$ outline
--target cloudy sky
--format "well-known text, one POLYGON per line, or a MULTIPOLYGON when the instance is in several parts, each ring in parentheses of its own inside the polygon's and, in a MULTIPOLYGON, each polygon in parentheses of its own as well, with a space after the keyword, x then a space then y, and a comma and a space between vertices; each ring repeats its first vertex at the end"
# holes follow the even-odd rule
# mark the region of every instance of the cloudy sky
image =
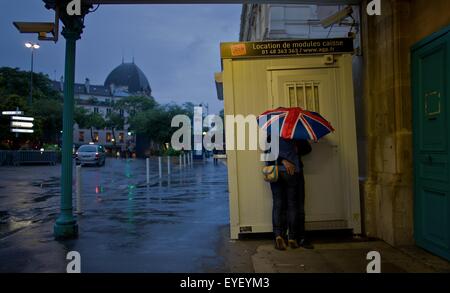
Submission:
MULTIPOLYGON (((103 84, 108 73, 122 62, 122 54, 127 62, 131 62, 133 55, 136 63, 147 76, 156 99, 161 103, 190 101, 196 103, 209 103, 210 112, 217 113, 223 108, 223 103, 217 100, 213 76, 215 72, 220 71, 220 60, 219 45, 222 41, 238 41, 241 5, 157 5, 109 6, 105 5, 99 7, 97 11, 86 16, 84 33, 77 46, 76 82, 83 82, 88 76, 93 84, 103 84)), ((41 0, 25 0, 5 1, 1 0, 0 5, 0 31, 2 40, 0 42, 0 66, 18 67, 25 70, 30 69, 30 50, 24 47, 25 41, 37 41, 37 35, 20 34, 12 24, 13 21, 51 21, 54 15, 45 8, 41 0)), ((59 80, 64 70, 64 39, 60 38, 59 43, 47 42, 39 42, 41 47, 35 54, 34 70, 48 74, 50 78, 59 80)))

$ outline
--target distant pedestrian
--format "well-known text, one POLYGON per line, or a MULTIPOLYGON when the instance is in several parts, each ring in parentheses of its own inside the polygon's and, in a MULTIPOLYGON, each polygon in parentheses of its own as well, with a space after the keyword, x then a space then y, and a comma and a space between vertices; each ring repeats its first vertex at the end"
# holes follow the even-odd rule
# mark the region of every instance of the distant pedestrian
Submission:
POLYGON ((218 164, 218 160, 217 155, 219 153, 217 149, 215 147, 213 150, 213 161, 214 165, 217 165, 218 164))

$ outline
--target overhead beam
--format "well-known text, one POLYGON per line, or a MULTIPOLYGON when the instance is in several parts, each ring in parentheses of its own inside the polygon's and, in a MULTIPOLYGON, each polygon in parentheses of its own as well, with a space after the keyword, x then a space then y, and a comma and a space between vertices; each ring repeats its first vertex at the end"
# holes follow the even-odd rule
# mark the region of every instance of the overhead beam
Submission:
POLYGON ((249 1, 243 0, 181 0, 83 0, 84 3, 91 4, 240 4, 244 3, 273 4, 319 4, 323 5, 344 4, 357 4, 361 3, 361 0, 270 0, 251 0, 249 1))

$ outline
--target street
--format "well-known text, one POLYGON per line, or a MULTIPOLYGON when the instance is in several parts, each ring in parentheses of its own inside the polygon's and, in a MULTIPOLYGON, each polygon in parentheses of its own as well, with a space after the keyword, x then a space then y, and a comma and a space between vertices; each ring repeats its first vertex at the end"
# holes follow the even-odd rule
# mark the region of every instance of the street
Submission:
POLYGON ((151 185, 145 185, 145 160, 108 159, 105 167, 82 167, 82 198, 83 214, 78 216, 79 238, 71 241, 57 242, 53 240, 52 228, 58 212, 59 196, 59 178, 60 166, 24 166, 19 168, 7 167, 0 169, 0 202, 1 210, 0 271, 65 271, 65 255, 67 251, 76 250, 81 254, 82 272, 196 272, 219 266, 223 261, 216 253, 216 247, 220 237, 221 230, 228 222, 228 209, 226 167, 221 164, 215 166, 211 163, 195 162, 194 166, 180 169, 174 160, 171 176, 167 176, 165 168, 163 179, 158 181, 157 160, 150 160, 151 185))
POLYGON ((381 252, 381 272, 450 272, 450 266, 447 262, 415 246, 393 247, 377 239, 355 238, 347 231, 310 231, 309 235, 315 246, 314 250, 301 249, 281 251, 274 250, 271 235, 255 235, 238 240, 230 240, 227 180, 225 163, 214 165, 211 160, 195 161, 193 165, 180 168, 176 159, 172 163, 172 174, 167 176, 167 161, 163 160, 163 178, 158 180, 158 159, 150 159, 150 185, 146 185, 145 160, 107 159, 105 167, 82 167, 82 214, 77 216, 79 235, 76 240, 54 241, 53 226, 59 211, 59 175, 61 166, 40 166, 0 167, 0 272, 66 272, 68 251, 78 251, 81 257, 81 272, 257 272, 261 273, 338 272, 365 272, 367 264, 366 254, 370 251, 381 252))

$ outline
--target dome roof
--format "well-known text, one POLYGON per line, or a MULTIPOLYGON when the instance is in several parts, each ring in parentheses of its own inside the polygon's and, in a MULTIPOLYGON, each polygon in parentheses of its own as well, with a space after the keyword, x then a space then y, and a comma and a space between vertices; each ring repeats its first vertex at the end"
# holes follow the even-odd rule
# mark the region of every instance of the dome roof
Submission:
POLYGON ((107 77, 105 81, 104 86, 108 88, 112 85, 115 87, 127 87, 129 93, 133 93, 144 92, 151 96, 151 89, 148 81, 145 75, 139 67, 133 63, 123 63, 115 68, 111 72, 107 77))

